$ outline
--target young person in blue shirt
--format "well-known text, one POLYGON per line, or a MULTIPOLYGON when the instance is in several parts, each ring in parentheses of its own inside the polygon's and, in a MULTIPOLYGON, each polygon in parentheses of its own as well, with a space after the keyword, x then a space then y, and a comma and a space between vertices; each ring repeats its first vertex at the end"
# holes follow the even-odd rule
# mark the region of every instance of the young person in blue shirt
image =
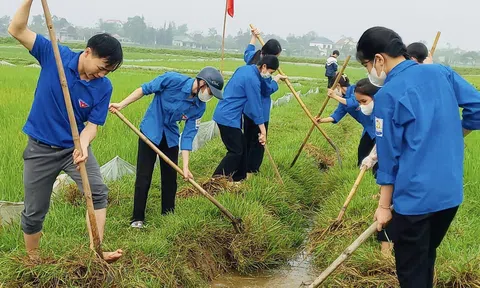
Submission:
MULTIPOLYGON (((357 156, 358 156, 357 166, 360 166, 364 158, 368 156, 375 144, 375 136, 372 116, 363 114, 356 98, 357 94, 373 97, 373 95, 380 89, 369 83, 368 79, 359 80, 356 85, 350 85, 349 79, 343 74, 339 82, 340 89, 330 90, 327 95, 338 102, 339 102, 337 109, 328 117, 316 119, 318 123, 330 123, 337 124, 347 113, 351 116, 359 123, 363 126, 362 136, 359 143, 357 156)), ((375 165, 372 170, 374 175, 376 175, 377 165, 375 165)))
POLYGON ((325 75, 328 79, 327 84, 327 88, 331 88, 333 85, 335 81, 335 77, 337 73, 338 68, 338 64, 337 59, 338 58, 340 54, 338 50, 334 50, 332 54, 327 60, 325 66, 325 75))
MULTIPOLYGON (((253 117, 252 106, 247 103, 243 112, 243 127, 244 133, 247 143, 246 152, 247 150, 247 175, 258 172, 262 163, 264 154, 264 147, 258 140, 259 128, 252 119, 253 117)), ((274 55, 278 57, 282 50, 280 43, 274 39, 269 39, 260 50, 255 51, 255 45, 259 31, 255 28, 252 32, 252 37, 249 44, 246 49, 244 55, 244 59, 247 65, 252 65, 257 63, 264 55, 274 55)), ((262 78, 261 85, 262 104, 264 119, 264 123, 267 134, 268 134, 268 127, 272 102, 271 101, 271 95, 278 90, 278 81, 286 79, 288 77, 278 74, 273 78, 270 74, 265 74, 265 78, 262 78)))
MULTIPOLYGON (((192 149, 192 143, 198 131, 199 125, 206 108, 206 103, 214 97, 222 99, 222 90, 224 83, 223 77, 219 71, 212 67, 206 67, 194 78, 174 72, 167 72, 144 84, 133 92, 121 102, 109 104, 111 111, 120 110, 146 95, 155 94, 140 125, 141 132, 163 152, 169 159, 178 165, 179 141, 183 160, 183 172, 186 179, 194 177, 189 169, 189 154, 192 149), (178 121, 185 121, 185 127, 180 141, 178 121)), ((138 143, 136 179, 135 183, 134 206, 131 226, 135 228, 143 228, 145 219, 145 209, 157 155, 140 137, 138 143)), ((176 171, 160 158, 162 203, 162 214, 174 213, 177 184, 176 171)))
POLYGON ((442 241, 463 199, 463 179, 464 137, 473 130, 480 130, 480 93, 470 84, 450 68, 438 64, 421 65, 409 59, 406 47, 398 33, 384 27, 374 27, 365 31, 358 41, 356 57, 361 64, 366 66, 371 83, 382 88, 376 93, 374 109, 376 140, 378 159, 377 183, 381 186, 381 194, 375 216, 378 223, 378 231, 390 221, 392 226, 389 232, 394 245, 397 274, 401 287, 433 287, 434 267, 437 248, 442 241), (463 109, 460 118, 459 107, 463 109), (393 213, 390 209, 393 202, 393 213))
POLYGON ((261 91, 261 87, 262 79, 268 75, 273 73, 279 68, 279 62, 277 57, 272 55, 264 55, 256 65, 247 65, 239 67, 234 73, 224 89, 224 99, 218 103, 213 116, 213 120, 218 124, 222 140, 227 149, 227 153, 214 172, 213 176, 223 176, 232 177, 233 181, 237 182, 246 179, 247 162, 246 139, 241 129, 242 123, 242 114, 248 103, 254 123, 259 127, 258 141, 264 146, 266 142, 266 133, 261 91))
MULTIPOLYGON (((60 54, 63 64, 79 132, 82 151, 75 150, 69 121, 51 42, 41 35, 30 30, 27 25, 31 7, 33 0, 24 0, 14 16, 8 28, 8 32, 23 45, 40 64, 41 69, 31 110, 22 131, 28 135, 28 143, 23 154, 24 170, 25 207, 22 213, 21 222, 27 253, 32 259, 38 259, 40 241, 44 219, 49 209, 53 185, 59 173, 63 170, 75 181, 83 193, 83 188, 78 166, 80 162, 85 162, 91 189, 100 241, 103 240, 106 213, 108 189, 102 179, 99 166, 89 145, 97 135, 97 127, 105 123, 108 112, 108 104, 112 94, 112 83, 105 77, 108 73, 116 70, 122 64, 123 56, 122 47, 118 40, 107 34, 99 34, 90 38, 85 49, 77 53, 67 47, 59 45, 60 54)), ((119 249, 113 252, 104 252, 103 259, 109 262, 113 262, 122 256, 122 250, 119 249)), ((93 250, 93 238, 89 230, 91 247, 93 250)), ((86 217, 88 227, 90 218, 86 217)))
POLYGON ((428 49, 423 43, 419 42, 415 42, 410 44, 407 46, 407 54, 409 55, 410 59, 420 64, 431 64, 433 63, 432 58, 428 49))

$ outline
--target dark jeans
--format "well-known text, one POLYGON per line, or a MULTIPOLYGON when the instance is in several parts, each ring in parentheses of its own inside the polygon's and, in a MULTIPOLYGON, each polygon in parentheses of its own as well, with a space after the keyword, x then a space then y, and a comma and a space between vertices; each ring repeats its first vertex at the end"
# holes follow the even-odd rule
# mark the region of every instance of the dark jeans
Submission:
POLYGON ((434 269, 436 257, 436 250, 441 243, 448 230, 450 225, 456 214, 459 206, 452 208, 428 214, 411 216, 403 215, 393 212, 391 223, 393 226, 390 231, 394 246, 397 276, 402 288, 433 288, 434 269))
MULTIPOLYGON (((358 147, 358 151, 357 156, 358 154, 358 160, 357 165, 360 166, 364 158, 368 156, 372 150, 375 145, 375 139, 371 139, 368 133, 365 133, 361 139, 358 147)), ((378 163, 376 163, 372 168, 372 172, 375 178, 376 178, 377 171, 378 167, 378 163)))
MULTIPOLYGON (((151 184, 152 176, 157 156, 156 152, 151 149, 143 140, 139 139, 138 148, 135 186, 134 207, 132 221, 144 221, 146 205, 148 194, 151 184)), ((175 169, 168 165, 165 161, 160 158, 161 180, 162 209, 161 213, 165 214, 169 212, 174 212, 176 191, 177 189, 177 177, 175 169)), ((172 161, 176 164, 178 164, 178 156, 179 150, 178 146, 168 147, 165 134, 163 136, 162 141, 157 147, 172 161)))
POLYGON ((335 81, 335 76, 327 76, 328 79, 327 88, 331 88, 333 85, 335 81))
MULTIPOLYGON (((244 115, 244 135, 246 139, 247 163, 247 173, 258 173, 263 160, 265 149, 263 145, 258 141, 258 135, 260 132, 259 126, 255 124, 253 120, 248 117, 248 116, 244 115)), ((267 131, 268 131, 268 122, 265 122, 264 124, 267 131)))
POLYGON ((215 171, 213 176, 225 175, 223 176, 231 176, 234 181, 240 181, 246 178, 246 170, 247 164, 246 142, 245 137, 241 129, 237 128, 234 128, 218 124, 222 141, 227 149, 227 153, 218 166, 215 171))

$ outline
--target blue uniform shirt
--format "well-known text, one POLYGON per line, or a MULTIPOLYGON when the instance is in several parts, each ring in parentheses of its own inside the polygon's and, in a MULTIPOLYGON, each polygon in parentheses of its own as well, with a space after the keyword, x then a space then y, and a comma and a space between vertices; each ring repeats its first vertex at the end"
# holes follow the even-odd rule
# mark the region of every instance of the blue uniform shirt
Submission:
MULTIPOLYGON (((64 98, 51 42, 42 35, 37 34, 35 42, 30 54, 36 58, 41 66, 41 70, 34 96, 33 104, 26 122, 23 128, 23 132, 32 137, 47 144, 64 148, 70 148, 74 146, 64 98)), ((97 125, 103 125, 106 121, 112 90, 112 86, 110 80, 104 77, 88 81, 81 80, 78 70, 79 57, 82 52, 77 53, 64 46, 58 45, 70 94, 77 126, 79 133, 83 130, 87 121, 97 125)))
MULTIPOLYGON (((261 85, 262 104, 264 121, 266 122, 269 121, 272 103, 271 99, 271 95, 276 92, 279 88, 278 83, 271 78, 265 79, 262 78, 261 85)), ((244 61, 248 64, 254 56, 255 52, 255 45, 249 44, 246 49, 244 53, 244 61)), ((243 113, 250 118, 254 117, 253 116, 252 109, 248 101, 243 113)), ((255 64, 257 63, 252 63, 255 64)))
POLYGON ((375 139, 375 133, 373 121, 374 118, 373 115, 368 116, 362 113, 359 108, 359 104, 355 97, 354 90, 356 85, 352 85, 347 88, 345 98, 348 104, 346 105, 339 103, 337 108, 331 116, 334 120, 334 124, 338 123, 347 113, 363 126, 362 137, 367 132, 371 139, 375 139))
POLYGON ((200 120, 204 113, 206 108, 206 104, 198 99, 198 97, 189 98, 192 93, 192 87, 195 79, 175 72, 167 72, 142 85, 142 90, 144 95, 155 94, 153 99, 149 106, 141 123, 140 129, 154 144, 159 145, 165 133, 168 147, 178 146, 180 134, 177 121, 186 121, 184 130, 182 134, 180 149, 192 151, 192 143, 198 131, 200 120))
POLYGON ((480 93, 471 85, 451 69, 437 64, 419 65, 412 61, 406 60, 395 67, 388 75, 384 85, 375 96, 374 110, 378 161, 377 183, 381 185, 394 185, 393 202, 395 211, 404 215, 419 215, 439 211, 460 205, 463 200, 463 171, 464 143, 462 127, 471 130, 480 130, 480 93), (459 111, 459 107, 463 107, 462 120, 459 111))
POLYGON ((248 100, 251 111, 251 118, 255 124, 259 125, 264 123, 261 95, 261 77, 256 65, 247 65, 238 67, 228 82, 224 90, 224 99, 220 101, 217 105, 212 119, 217 123, 226 126, 241 129, 241 125, 242 113, 248 100))

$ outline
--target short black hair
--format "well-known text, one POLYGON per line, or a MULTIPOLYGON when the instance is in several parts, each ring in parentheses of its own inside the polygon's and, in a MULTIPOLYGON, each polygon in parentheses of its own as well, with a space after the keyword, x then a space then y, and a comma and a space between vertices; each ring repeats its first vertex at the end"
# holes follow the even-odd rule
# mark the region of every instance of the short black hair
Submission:
POLYGON ((334 50, 332 53, 332 55, 336 55, 339 56, 340 54, 338 50, 334 50))
POLYGON ((356 84, 354 91, 355 93, 359 92, 358 93, 369 96, 372 98, 373 98, 380 88, 372 84, 368 78, 364 78, 364 79, 359 80, 356 84))
POLYGON ((407 48, 407 52, 410 57, 412 57, 416 58, 419 63, 423 63, 426 58, 428 57, 428 52, 429 54, 428 48, 423 43, 419 42, 413 42, 415 43, 411 43, 407 48))
POLYGON ((398 57, 402 56, 409 60, 407 49, 400 36, 394 31, 384 27, 377 26, 367 29, 361 36, 357 44, 357 48, 356 57, 359 62, 363 64, 368 61, 374 60, 376 54, 384 53, 391 57, 398 57))
POLYGON ((279 61, 277 57, 273 55, 265 55, 258 61, 257 66, 261 66, 266 65, 267 69, 277 70, 279 67, 279 61))
POLYGON ((122 65, 123 61, 123 52, 121 44, 116 38, 111 35, 107 33, 101 33, 95 35, 89 39, 87 44, 87 48, 91 48, 93 55, 97 57, 106 59, 108 66, 113 68, 112 71, 114 71, 122 65))

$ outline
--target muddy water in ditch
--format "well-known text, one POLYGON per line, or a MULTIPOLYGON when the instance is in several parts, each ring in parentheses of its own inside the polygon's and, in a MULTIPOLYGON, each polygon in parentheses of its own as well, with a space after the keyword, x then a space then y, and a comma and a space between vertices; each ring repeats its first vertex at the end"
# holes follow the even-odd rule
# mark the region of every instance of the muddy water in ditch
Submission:
POLYGON ((222 275, 222 276, 211 283, 211 288, 264 288, 268 287, 285 288, 292 288, 307 287, 314 280, 316 276, 310 264, 310 257, 304 252, 302 252, 293 260, 288 263, 288 265, 280 269, 245 276, 234 273, 222 275))
MULTIPOLYGON (((295 257, 284 266, 279 268, 268 271, 263 271, 258 273, 247 275, 241 275, 235 272, 224 274, 219 277, 212 282, 210 288, 265 288, 269 287, 282 288, 295 288, 308 287, 318 275, 315 274, 319 272, 314 270, 311 264, 311 256, 306 253, 305 249, 302 249, 295 257)), ((308 227, 305 231, 305 235, 308 235, 314 223, 310 222, 308 227)), ((303 244, 306 245, 307 238, 303 244)), ((313 216, 308 218, 313 220, 313 216)))

